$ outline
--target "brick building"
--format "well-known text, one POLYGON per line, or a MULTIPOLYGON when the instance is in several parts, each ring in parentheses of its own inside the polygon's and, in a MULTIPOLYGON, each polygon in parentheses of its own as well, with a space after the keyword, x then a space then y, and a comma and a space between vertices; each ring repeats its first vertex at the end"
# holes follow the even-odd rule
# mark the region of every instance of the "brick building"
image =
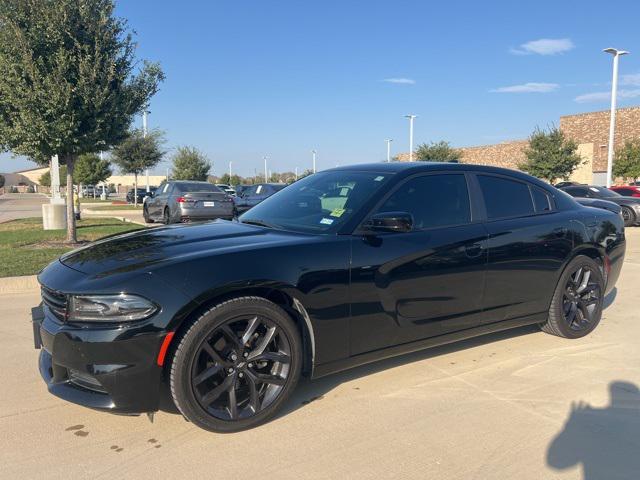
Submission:
MULTIPOLYGON (((560 128, 567 137, 575 141, 578 145, 578 152, 585 161, 572 175, 571 179, 579 182, 605 185, 606 173, 610 110, 571 115, 560 116, 560 128)), ((517 140, 498 144, 458 148, 463 152, 463 163, 494 165, 507 168, 517 169, 519 164, 525 160, 524 150, 528 144, 528 140, 517 140)), ((640 106, 617 109, 615 148, 621 147, 627 140, 640 138, 640 106)), ((408 161, 408 153, 398 155, 398 161, 408 161)))

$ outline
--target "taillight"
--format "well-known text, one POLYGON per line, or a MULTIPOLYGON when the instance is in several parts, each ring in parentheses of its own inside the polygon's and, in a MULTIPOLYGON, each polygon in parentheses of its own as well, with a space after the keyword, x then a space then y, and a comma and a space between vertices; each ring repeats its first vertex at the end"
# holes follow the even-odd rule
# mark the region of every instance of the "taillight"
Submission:
POLYGON ((633 192, 632 197, 636 197, 636 198, 640 197, 640 192, 636 193, 634 193, 633 192))
POLYGON ((183 197, 179 197, 175 200, 179 203, 193 203, 196 201, 194 200, 189 198, 183 197))

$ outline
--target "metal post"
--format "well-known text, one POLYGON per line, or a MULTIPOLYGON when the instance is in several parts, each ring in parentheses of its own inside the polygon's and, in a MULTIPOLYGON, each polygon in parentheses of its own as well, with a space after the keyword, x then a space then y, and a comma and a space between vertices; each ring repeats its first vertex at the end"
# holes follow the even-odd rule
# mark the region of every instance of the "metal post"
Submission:
POLYGON ((608 151, 607 163, 606 184, 607 188, 611 186, 612 182, 612 176, 613 160, 615 145, 614 146, 615 134, 615 124, 617 95, 618 71, 619 57, 629 53, 629 52, 612 48, 608 48, 603 51, 613 55, 613 73, 611 99, 610 124, 609 134, 608 151))
POLYGON ((391 142, 394 140, 390 139, 386 139, 385 141, 387 145, 387 160, 385 161, 390 162, 391 160, 390 152, 391 150, 391 142))
POLYGON ((404 117, 409 119, 409 162, 413 162, 413 141, 414 119, 418 116, 414 115, 410 114, 411 115, 404 115, 406 116, 404 117))
POLYGON ((312 170, 315 175, 316 172, 316 156, 317 152, 314 148, 314 150, 312 150, 312 170))
POLYGON ((265 156, 263 157, 264 161, 264 173, 265 183, 268 183, 268 179, 267 162, 267 156, 265 156))

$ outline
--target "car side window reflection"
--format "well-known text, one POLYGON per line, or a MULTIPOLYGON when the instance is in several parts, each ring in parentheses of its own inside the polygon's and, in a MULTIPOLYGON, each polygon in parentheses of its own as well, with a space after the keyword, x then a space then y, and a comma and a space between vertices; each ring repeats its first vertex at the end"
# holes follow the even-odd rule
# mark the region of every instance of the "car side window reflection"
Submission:
POLYGON ((456 225, 469 223, 471 219, 469 195, 466 180, 464 174, 439 174, 437 175, 427 175, 414 178, 404 183, 391 195, 377 211, 377 213, 390 212, 407 212, 413 216, 413 230, 420 230, 430 228, 456 225))
POLYGON ((527 184, 501 177, 484 175, 478 175, 478 180, 484 198, 487 215, 489 220, 512 217, 531 215, 535 213, 532 197, 527 184))

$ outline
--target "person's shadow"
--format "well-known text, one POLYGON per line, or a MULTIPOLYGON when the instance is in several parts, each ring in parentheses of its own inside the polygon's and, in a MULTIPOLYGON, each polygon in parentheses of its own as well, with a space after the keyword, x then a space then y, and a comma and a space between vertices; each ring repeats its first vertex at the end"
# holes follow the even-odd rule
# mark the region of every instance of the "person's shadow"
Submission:
POLYGON ((616 381, 609 384, 611 404, 604 408, 594 408, 582 402, 572 405, 570 413, 562 431, 557 435, 550 445, 547 452, 547 463, 550 467, 560 470, 582 465, 584 480, 640 479, 640 391, 636 385, 630 382, 616 381))

